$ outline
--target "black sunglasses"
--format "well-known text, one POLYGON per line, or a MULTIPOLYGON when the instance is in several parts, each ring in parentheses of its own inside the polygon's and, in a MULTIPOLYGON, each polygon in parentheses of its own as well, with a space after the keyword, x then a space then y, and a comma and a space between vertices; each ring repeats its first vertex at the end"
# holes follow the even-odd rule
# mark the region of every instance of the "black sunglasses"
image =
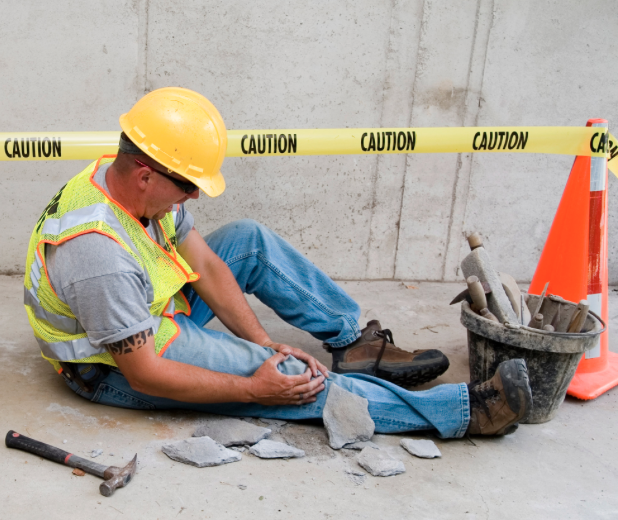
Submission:
POLYGON ((136 159, 135 158, 136 163, 144 167, 150 168, 152 170, 167 178, 171 181, 178 187, 188 194, 195 192, 199 188, 194 183, 187 181, 182 181, 150 166, 136 159))

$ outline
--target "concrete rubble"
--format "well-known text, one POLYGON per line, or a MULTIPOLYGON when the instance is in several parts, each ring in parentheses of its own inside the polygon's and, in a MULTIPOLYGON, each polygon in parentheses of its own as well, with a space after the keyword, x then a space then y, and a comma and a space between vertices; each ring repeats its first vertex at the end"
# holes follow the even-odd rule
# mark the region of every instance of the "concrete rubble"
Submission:
POLYGON ((249 451, 251 454, 261 458, 271 459, 276 458, 299 458, 305 456, 305 452, 302 450, 281 442, 277 442, 265 439, 251 447, 249 451))
POLYGON ((199 437, 208 436, 226 447, 235 446, 252 445, 266 438, 271 434, 272 430, 255 425, 249 422, 234 418, 213 419, 201 425, 194 433, 192 437, 199 437))
POLYGON ((201 437, 195 437, 169 444, 163 445, 161 449, 168 457, 179 462, 199 467, 210 467, 240 461, 242 457, 240 453, 226 448, 209 437, 205 436, 201 437))
POLYGON ((374 476, 385 477, 400 474, 405 472, 405 467, 403 462, 390 456, 383 450, 378 450, 368 447, 361 451, 357 458, 358 464, 374 476))
POLYGON ((260 418, 259 420, 264 423, 270 425, 281 427, 287 424, 287 421, 283 420, 266 418, 260 418))
POLYGON ((347 469, 346 468, 345 473, 352 482, 357 485, 360 485, 364 483, 366 479, 367 474, 363 472, 358 470, 352 469, 347 469))
POLYGON ((420 458, 439 458, 442 456, 440 451, 433 441, 429 440, 401 439, 400 444, 404 449, 413 455, 420 458))
POLYGON ((90 456, 91 458, 95 458, 99 456, 103 453, 103 450, 101 449, 96 449, 91 451, 90 456))
POLYGON ((329 445, 334 449, 340 449, 346 445, 360 441, 369 441, 374 433, 375 425, 368 412, 368 400, 353 394, 333 383, 329 388, 323 415, 323 421, 329 437, 329 445))
POLYGON ((360 441, 358 442, 350 443, 343 446, 344 449, 358 450, 362 450, 367 447, 370 447, 375 449, 379 449, 379 446, 371 441, 360 441))

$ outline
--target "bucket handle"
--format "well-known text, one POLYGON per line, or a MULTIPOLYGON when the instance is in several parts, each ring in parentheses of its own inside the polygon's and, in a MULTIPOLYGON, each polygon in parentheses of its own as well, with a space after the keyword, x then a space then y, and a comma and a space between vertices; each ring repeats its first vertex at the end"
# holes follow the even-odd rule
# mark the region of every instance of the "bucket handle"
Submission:
POLYGON ((588 310, 589 314, 592 314, 595 318, 599 320, 603 326, 603 329, 597 334, 599 335, 606 331, 607 329, 607 325, 603 319, 601 317, 591 310, 588 310))

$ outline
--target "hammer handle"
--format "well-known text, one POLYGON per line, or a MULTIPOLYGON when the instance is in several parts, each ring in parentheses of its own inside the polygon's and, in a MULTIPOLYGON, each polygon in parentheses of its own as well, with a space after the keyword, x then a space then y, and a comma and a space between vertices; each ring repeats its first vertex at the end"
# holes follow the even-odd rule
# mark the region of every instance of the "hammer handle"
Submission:
POLYGON ((6 436, 5 443, 7 447, 18 449, 34 454, 55 462, 66 465, 70 467, 82 469, 86 472, 105 479, 105 472, 108 467, 80 457, 60 449, 22 435, 10 429, 6 436))

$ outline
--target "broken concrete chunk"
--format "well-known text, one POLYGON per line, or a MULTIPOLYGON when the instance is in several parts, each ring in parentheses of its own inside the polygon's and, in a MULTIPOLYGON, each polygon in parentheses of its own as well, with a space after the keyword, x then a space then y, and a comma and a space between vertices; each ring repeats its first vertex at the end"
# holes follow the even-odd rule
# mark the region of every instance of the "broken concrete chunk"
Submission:
POLYGON ((466 279, 471 276, 477 276, 480 280, 488 283, 492 292, 486 295, 489 311, 495 315, 501 323, 509 322, 512 323, 519 323, 519 318, 515 313, 508 298, 497 273, 493 268, 489 256, 484 247, 478 247, 469 253, 461 263, 461 268, 466 279))
POLYGON ((238 445, 252 445, 266 438, 271 434, 272 430, 255 425, 246 421, 234 418, 222 418, 208 421, 200 426, 192 436, 197 437, 208 436, 226 447, 238 445))
POLYGON ((198 467, 207 467, 225 464, 241 460, 242 456, 237 452, 226 448, 209 437, 205 436, 201 437, 191 438, 162 446, 162 451, 171 459, 198 467))
POLYGON ((90 455, 91 458, 95 458, 99 456, 103 453, 103 450, 101 449, 92 450, 92 451, 90 455))
POLYGON ((379 446, 371 441, 361 441, 353 443, 347 444, 343 446, 344 449, 361 450, 365 448, 366 447, 370 447, 375 449, 379 449, 379 446))
POLYGON ((369 441, 373 435, 375 429, 375 425, 368 411, 368 401, 364 398, 351 393, 332 382, 329 389, 323 414, 323 419, 329 438, 329 445, 334 449, 339 449, 348 444, 360 441, 369 441))
POLYGON ((358 464, 374 476, 378 476, 383 477, 395 475, 405 472, 405 467, 402 461, 399 460, 392 457, 382 450, 378 450, 368 447, 363 449, 357 458, 358 464))
POLYGON ((299 449, 284 443, 267 440, 265 439, 256 444, 250 448, 249 452, 254 455, 263 458, 271 459, 272 458, 297 458, 305 456, 305 452, 299 449))
POLYGON ((266 424, 275 426, 280 427, 287 424, 287 421, 277 419, 261 418, 260 417, 260 421, 265 423, 266 424))
POLYGON ((441 457, 441 453, 440 451, 433 441, 429 440, 401 439, 400 445, 411 454, 421 458, 434 458, 441 457))
POLYGON ((366 473, 363 472, 358 470, 347 469, 345 472, 348 476, 349 479, 356 485, 362 485, 364 482, 366 478, 366 473))

